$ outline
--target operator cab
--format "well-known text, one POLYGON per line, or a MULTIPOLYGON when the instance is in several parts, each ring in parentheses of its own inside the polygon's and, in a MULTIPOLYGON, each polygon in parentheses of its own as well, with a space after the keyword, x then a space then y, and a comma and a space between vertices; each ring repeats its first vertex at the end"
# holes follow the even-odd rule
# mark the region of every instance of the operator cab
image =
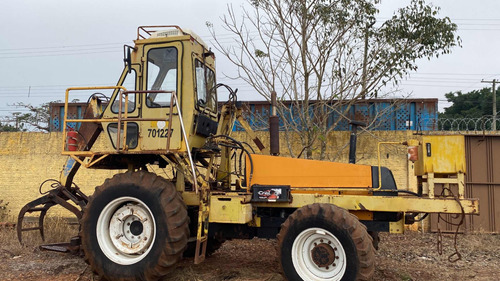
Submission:
POLYGON ((123 152, 142 152, 147 151, 156 154, 185 151, 187 146, 182 131, 183 126, 190 147, 201 147, 209 135, 217 132, 217 102, 214 55, 197 35, 190 31, 174 26, 163 26, 159 27, 139 27, 134 47, 124 46, 125 67, 117 84, 126 88, 127 92, 117 89, 113 92, 110 105, 104 111, 103 118, 114 119, 109 122, 103 122, 103 129, 107 134, 113 149, 123 152))

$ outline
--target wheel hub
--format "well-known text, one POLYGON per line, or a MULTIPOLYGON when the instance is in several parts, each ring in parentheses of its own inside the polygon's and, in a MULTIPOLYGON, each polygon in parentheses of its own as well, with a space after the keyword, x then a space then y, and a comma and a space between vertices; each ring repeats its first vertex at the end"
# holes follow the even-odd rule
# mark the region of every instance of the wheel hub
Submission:
POLYGON ((333 264, 335 260, 335 252, 333 248, 329 245, 325 243, 321 243, 315 245, 311 252, 313 262, 319 267, 325 267, 325 268, 333 264))
POLYGON ((130 226, 130 232, 134 235, 138 236, 138 235, 142 234, 144 228, 142 222, 138 221, 133 221, 130 226))
POLYGON ((292 260, 295 269, 302 280, 329 281, 341 281, 347 268, 347 261, 345 251, 338 238, 329 231, 325 229, 316 227, 312 227, 304 230, 297 235, 292 246, 292 260))
POLYGON ((123 206, 116 211, 111 218, 109 225, 109 230, 110 240, 119 252, 126 254, 142 254, 147 250, 152 241, 152 235, 154 230, 153 221, 149 211, 142 206, 137 204, 130 204, 130 203, 123 206))

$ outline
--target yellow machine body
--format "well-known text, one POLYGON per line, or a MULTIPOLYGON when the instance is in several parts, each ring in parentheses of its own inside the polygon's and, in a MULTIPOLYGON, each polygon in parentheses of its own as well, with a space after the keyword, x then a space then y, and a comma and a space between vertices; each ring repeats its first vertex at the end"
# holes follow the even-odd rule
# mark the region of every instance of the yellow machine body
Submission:
POLYGON ((418 159, 415 163, 415 175, 420 176, 430 173, 439 174, 447 174, 466 173, 465 153, 465 140, 463 135, 433 135, 435 136, 426 135, 422 137, 422 144, 419 150, 419 155, 418 159))
POLYGON ((235 194, 228 194, 224 195, 214 195, 210 196, 210 206, 209 221, 216 223, 227 223, 244 224, 252 221, 253 217, 252 210, 253 210, 252 205, 250 202, 251 199, 249 195, 243 196, 235 194))

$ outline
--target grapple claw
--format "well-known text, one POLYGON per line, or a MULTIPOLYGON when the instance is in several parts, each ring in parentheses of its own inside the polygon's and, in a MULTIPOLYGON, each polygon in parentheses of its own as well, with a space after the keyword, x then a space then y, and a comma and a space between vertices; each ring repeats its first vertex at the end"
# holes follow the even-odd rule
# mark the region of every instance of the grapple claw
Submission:
POLYGON ((34 231, 38 230, 43 241, 45 241, 44 228, 44 219, 47 212, 52 206, 60 205, 75 214, 78 219, 81 218, 83 209, 86 205, 88 201, 88 197, 77 188, 73 187, 69 187, 69 188, 59 184, 58 186, 48 192, 43 196, 28 203, 19 211, 17 226, 17 234, 19 242, 23 245, 22 237, 22 233, 28 231, 34 231), (24 227, 23 224, 26 213, 32 213, 34 212, 39 212, 38 225, 34 227, 24 227), (70 200, 80 207, 79 209, 67 201, 70 200))
POLYGON ((44 230, 44 218, 46 214, 48 209, 49 209, 57 203, 52 201, 50 197, 50 193, 43 196, 25 205, 21 210, 18 216, 17 229, 17 234, 19 242, 22 244, 22 232, 29 231, 39 230, 42 240, 45 241, 44 230), (23 228, 23 223, 26 213, 31 213, 34 212, 40 212, 38 223, 38 227, 29 227, 23 228))

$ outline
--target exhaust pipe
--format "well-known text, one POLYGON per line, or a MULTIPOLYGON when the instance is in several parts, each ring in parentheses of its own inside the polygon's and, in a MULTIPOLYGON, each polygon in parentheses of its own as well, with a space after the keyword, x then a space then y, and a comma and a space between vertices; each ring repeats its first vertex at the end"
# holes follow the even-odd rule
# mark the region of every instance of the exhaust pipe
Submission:
POLYGON ((352 127, 350 135, 349 157, 349 163, 351 164, 355 164, 356 162, 356 152, 357 134, 357 126, 366 127, 366 124, 362 122, 358 121, 350 121, 349 123, 352 127))
POLYGON ((277 100, 277 96, 275 91, 271 92, 271 115, 269 118, 270 143, 270 154, 274 156, 276 156, 280 154, 279 147, 279 118, 276 113, 277 100))

